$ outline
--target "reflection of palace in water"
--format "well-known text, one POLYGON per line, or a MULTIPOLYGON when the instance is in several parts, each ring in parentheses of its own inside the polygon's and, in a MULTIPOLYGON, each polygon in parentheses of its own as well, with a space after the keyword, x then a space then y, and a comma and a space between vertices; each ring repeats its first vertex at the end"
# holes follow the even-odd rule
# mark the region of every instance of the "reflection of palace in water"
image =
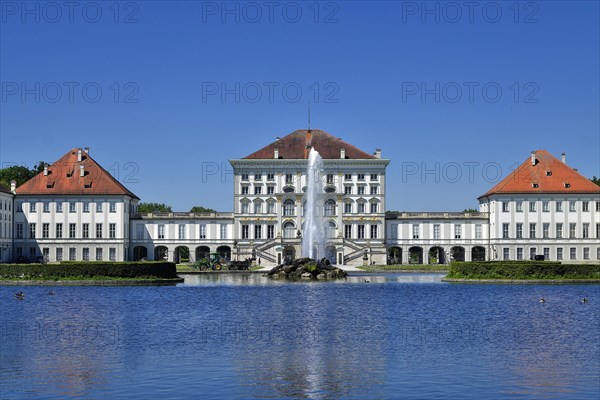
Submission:
POLYGON ((323 157, 323 231, 326 239, 325 256, 334 264, 445 264, 452 260, 522 260, 538 258, 576 262, 600 262, 600 188, 567 165, 565 155, 560 161, 544 150, 534 151, 516 170, 479 198, 480 212, 386 212, 386 186, 399 183, 388 181, 386 171, 390 159, 384 159, 380 149, 367 153, 338 138, 319 130, 297 130, 242 158, 230 160, 233 170, 233 212, 195 213, 138 213, 139 198, 116 180, 91 157, 88 149, 73 149, 20 187, 0 188, 0 261, 43 258, 49 261, 70 260, 111 260, 167 259, 178 263, 193 262, 215 251, 228 260, 252 257, 266 266, 299 256, 304 220, 307 156, 312 147, 323 157))

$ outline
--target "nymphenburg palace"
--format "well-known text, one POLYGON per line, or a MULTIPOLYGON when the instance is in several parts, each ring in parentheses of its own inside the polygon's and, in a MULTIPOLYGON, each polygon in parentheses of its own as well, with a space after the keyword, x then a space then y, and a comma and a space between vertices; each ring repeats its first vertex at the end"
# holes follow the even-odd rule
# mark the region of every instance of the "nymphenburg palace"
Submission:
POLYGON ((383 158, 379 149, 371 155, 321 130, 298 130, 243 158, 230 161, 234 171, 233 212, 196 213, 138 213, 139 198, 115 179, 92 158, 88 150, 74 148, 20 187, 0 188, 0 261, 7 262, 26 257, 31 261, 42 257, 49 262, 64 260, 111 260, 167 259, 177 262, 193 262, 212 251, 233 259, 260 258, 263 265, 279 263, 285 258, 300 256, 308 152, 312 146, 320 152, 324 162, 323 187, 324 232, 327 239, 326 255, 333 263, 352 265, 368 263, 446 263, 452 260, 528 260, 534 257, 572 262, 600 262, 600 187, 567 165, 564 155, 560 160, 542 149, 532 152, 518 168, 479 198, 479 212, 386 212, 386 168, 390 160, 383 158))

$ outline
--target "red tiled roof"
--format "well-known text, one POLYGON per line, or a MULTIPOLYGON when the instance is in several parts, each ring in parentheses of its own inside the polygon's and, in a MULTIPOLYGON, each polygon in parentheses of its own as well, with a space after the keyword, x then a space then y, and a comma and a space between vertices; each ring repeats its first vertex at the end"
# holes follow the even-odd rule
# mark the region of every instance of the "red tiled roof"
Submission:
POLYGON ((345 149, 346 158, 351 159, 373 159, 375 157, 359 149, 352 145, 321 130, 297 130, 280 139, 243 158, 246 159, 274 159, 274 150, 277 148, 279 152, 279 158, 288 159, 302 159, 307 158, 306 146, 309 144, 318 151, 323 159, 340 159, 340 149, 345 149))
POLYGON ((513 194, 556 193, 595 193, 600 194, 600 187, 543 149, 535 151, 535 165, 533 165, 530 157, 515 170, 480 198, 496 194, 513 194))
POLYGON ((73 148, 57 161, 48 167, 48 176, 41 172, 17 188, 15 192, 19 195, 125 195, 138 199, 140 199, 126 188, 104 169, 84 151, 82 151, 82 160, 78 161, 78 148, 73 148), (84 166, 84 176, 82 177, 80 171, 80 166, 84 166))

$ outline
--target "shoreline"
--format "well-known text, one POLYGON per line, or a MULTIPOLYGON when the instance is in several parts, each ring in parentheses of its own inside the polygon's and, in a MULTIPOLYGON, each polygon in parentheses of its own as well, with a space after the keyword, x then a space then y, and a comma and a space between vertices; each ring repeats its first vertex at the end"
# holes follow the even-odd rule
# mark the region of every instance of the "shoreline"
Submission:
POLYGON ((90 280, 33 280, 35 279, 27 280, 23 279, 19 280, 0 280, 0 286, 163 286, 174 285, 185 282, 183 278, 176 278, 172 279, 140 279, 90 280))
POLYGON ((490 284, 551 284, 555 285, 564 284, 600 284, 600 279, 479 279, 457 278, 442 278, 442 282, 455 283, 490 284))

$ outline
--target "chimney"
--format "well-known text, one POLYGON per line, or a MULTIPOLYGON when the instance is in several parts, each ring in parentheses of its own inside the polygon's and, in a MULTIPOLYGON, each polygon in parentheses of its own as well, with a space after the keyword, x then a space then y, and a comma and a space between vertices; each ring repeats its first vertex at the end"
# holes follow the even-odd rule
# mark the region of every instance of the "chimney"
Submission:
POLYGON ((47 176, 48 174, 48 166, 46 163, 44 166, 44 176, 47 176))
POLYGON ((275 159, 279 159, 279 150, 276 146, 276 148, 274 148, 274 157, 275 159))
POLYGON ((346 152, 345 148, 341 148, 340 151, 340 159, 345 159, 346 157, 346 152))
POLYGON ((16 189, 16 180, 11 180, 11 189, 10 189, 13 194, 15 193, 16 189))
POLYGON ((85 170, 83 165, 80 165, 80 176, 83 177, 84 177, 85 173, 85 170))
POLYGON ((374 154, 375 158, 376 158, 380 159, 381 157, 381 152, 382 150, 380 149, 376 149, 374 154))
POLYGON ((77 157, 77 161, 80 162, 82 161, 82 150, 80 149, 78 149, 77 157))
POLYGON ((536 155, 535 151, 532 151, 531 154, 531 162, 532 166, 535 166, 537 161, 536 159, 536 155))
POLYGON ((89 154, 90 147, 85 147, 85 153, 88 154, 89 154))
POLYGON ((563 152, 561 155, 562 161, 565 165, 566 163, 566 153, 563 152))

